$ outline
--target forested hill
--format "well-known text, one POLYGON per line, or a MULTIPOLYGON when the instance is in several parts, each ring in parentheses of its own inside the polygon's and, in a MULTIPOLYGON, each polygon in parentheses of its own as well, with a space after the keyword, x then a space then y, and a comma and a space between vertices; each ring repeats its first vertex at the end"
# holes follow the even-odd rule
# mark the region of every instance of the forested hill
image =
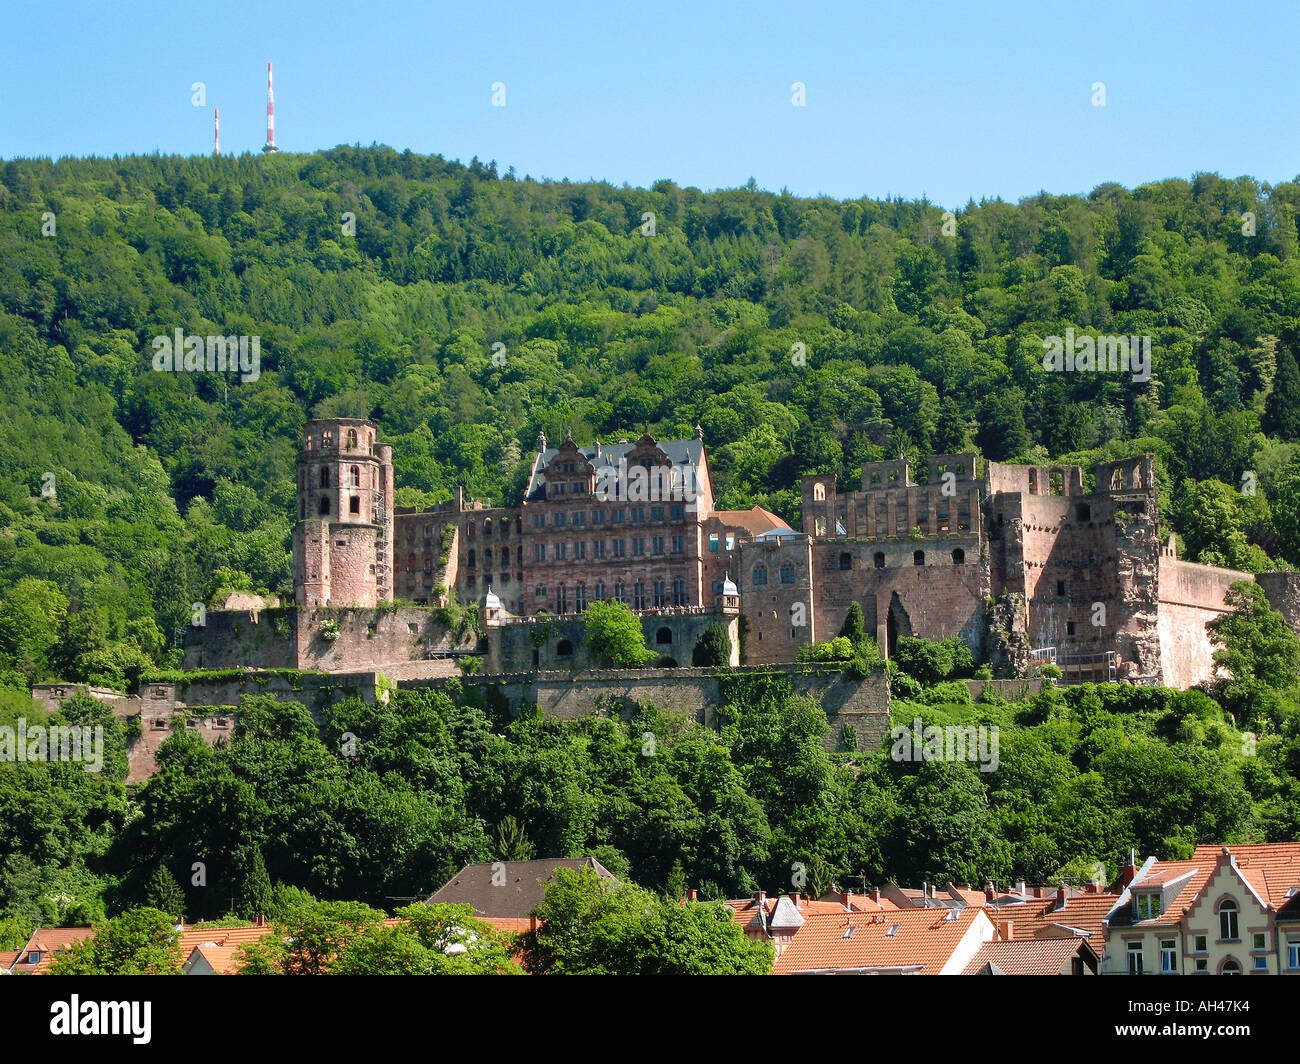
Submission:
POLYGON ((294 459, 302 421, 311 416, 373 416, 395 448, 400 504, 440 501, 460 482, 475 496, 513 501, 536 437, 617 438, 641 430, 680 438, 702 425, 723 508, 763 504, 796 522, 800 474, 833 471, 848 479, 863 460, 976 447, 988 458, 1091 461, 1149 450, 1157 453, 1168 522, 1184 537, 1185 556, 1256 570, 1299 559, 1300 271, 1296 219, 1300 187, 1202 175, 1128 190, 1108 183, 1087 194, 968 205, 950 215, 929 202, 811 199, 747 188, 706 193, 662 180, 647 190, 593 183, 541 182, 383 148, 342 148, 311 155, 6 162, 0 169, 0 673, 11 685, 41 675, 118 680, 167 657, 174 627, 189 620, 190 604, 227 585, 288 591, 294 459), (1074 333, 1151 336, 1155 370, 1147 383, 1123 374, 1045 372, 1043 338, 1074 333), (176 333, 260 336, 260 378, 154 372, 152 340, 176 333))

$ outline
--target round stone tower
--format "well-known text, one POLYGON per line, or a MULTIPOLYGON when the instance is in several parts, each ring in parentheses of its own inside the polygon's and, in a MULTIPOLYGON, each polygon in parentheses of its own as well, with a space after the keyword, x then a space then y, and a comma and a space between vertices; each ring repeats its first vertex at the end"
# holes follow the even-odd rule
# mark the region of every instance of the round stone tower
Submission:
POLYGON ((295 600, 299 606, 338 605, 370 606, 393 598, 393 472, 390 445, 376 443, 377 425, 366 420, 337 418, 307 422, 303 448, 297 460, 298 518, 293 535, 295 600))

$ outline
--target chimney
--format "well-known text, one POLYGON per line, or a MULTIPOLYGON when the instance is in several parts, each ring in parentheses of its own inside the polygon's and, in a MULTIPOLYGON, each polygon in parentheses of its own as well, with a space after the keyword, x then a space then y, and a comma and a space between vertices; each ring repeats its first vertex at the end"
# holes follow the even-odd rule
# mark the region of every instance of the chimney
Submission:
POLYGON ((697 889, 691 889, 687 891, 687 896, 688 900, 693 901, 698 901, 699 893, 697 889))
POLYGON ((1014 941, 1014 924, 1010 921, 1004 921, 998 924, 998 940, 1008 942, 1014 941))
POLYGON ((754 897, 756 902, 760 907, 764 904, 766 897, 766 892, 762 890, 755 891, 754 897))
POLYGON ((1064 909, 1067 903, 1067 887, 1062 883, 1058 888, 1056 895, 1056 901, 1053 909, 1057 911, 1064 909))
POLYGON ((789 895, 790 899, 797 909, 800 903, 801 897, 799 891, 794 891, 789 895))
POLYGON ((1135 879, 1137 868, 1131 859, 1130 862, 1122 866, 1121 871, 1121 885, 1127 886, 1135 879))
POLYGON ((530 914, 530 931, 535 932, 538 930, 538 916, 530 914))
POLYGON ((1086 893, 1097 894, 1101 892, 1101 887, 1099 883, 1094 880, 1088 883, 1085 889, 1086 893))
POLYGON ((881 892, 878 887, 871 890, 870 895, 871 900, 878 905, 881 899, 881 892))
POLYGON ((993 883, 990 881, 984 885, 984 892, 986 901, 991 902, 995 901, 995 888, 993 883))
POLYGON ((1015 892, 1023 897, 1026 895, 1026 882, 1023 880, 1017 880, 1015 886, 1015 892))
POLYGON ((843 894, 843 903, 846 909, 852 911, 852 898, 853 896, 851 891, 845 891, 843 894))

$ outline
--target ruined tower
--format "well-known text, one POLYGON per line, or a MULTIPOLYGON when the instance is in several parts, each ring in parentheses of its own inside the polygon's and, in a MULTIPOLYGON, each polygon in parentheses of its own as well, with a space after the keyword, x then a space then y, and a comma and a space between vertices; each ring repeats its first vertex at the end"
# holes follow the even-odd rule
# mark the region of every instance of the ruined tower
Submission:
POLYGON ((376 443, 376 425, 366 420, 338 418, 312 421, 306 425, 303 449, 297 460, 298 518, 294 533, 295 598, 299 606, 338 605, 370 606, 393 599, 392 563, 393 545, 393 472, 390 445, 376 443))

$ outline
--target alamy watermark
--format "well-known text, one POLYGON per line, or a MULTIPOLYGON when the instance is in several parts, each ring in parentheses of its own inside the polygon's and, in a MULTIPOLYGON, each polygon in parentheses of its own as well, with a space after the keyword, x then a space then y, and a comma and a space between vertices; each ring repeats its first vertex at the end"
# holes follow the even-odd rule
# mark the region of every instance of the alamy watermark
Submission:
POLYGON ((1076 336, 1073 327, 1068 327, 1064 338, 1051 335, 1042 341, 1045 352, 1042 363, 1043 369, 1052 372, 1131 372, 1133 381, 1141 384, 1150 380, 1152 364, 1150 336, 1076 336))
POLYGON ((0 725, 0 762, 83 762, 85 771, 99 773, 103 767, 103 726, 38 725, 28 726, 26 718, 18 717, 17 728, 10 725, 0 725))
POLYGON ((159 335, 150 343, 153 349, 152 368, 160 372, 239 372, 241 382, 253 383, 260 378, 260 336, 186 336, 181 328, 176 328, 173 336, 159 335))
POLYGON ((999 730, 997 726, 969 725, 923 726, 920 718, 915 718, 912 727, 898 726, 891 729, 890 738, 894 741, 889 755, 896 761, 978 761, 982 772, 995 772, 999 766, 999 730))

